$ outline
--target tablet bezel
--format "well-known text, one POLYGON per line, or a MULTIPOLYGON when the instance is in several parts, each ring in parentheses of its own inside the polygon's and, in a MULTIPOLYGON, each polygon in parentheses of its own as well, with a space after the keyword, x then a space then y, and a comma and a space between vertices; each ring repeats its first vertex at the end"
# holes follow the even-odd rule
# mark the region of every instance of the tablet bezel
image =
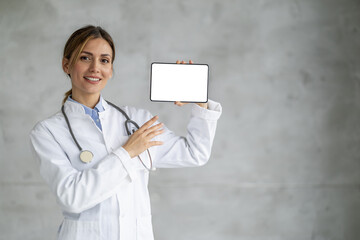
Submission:
MULTIPOLYGON (((155 102, 174 102, 178 100, 153 100, 152 97, 152 79, 153 65, 156 64, 169 64, 174 65, 178 63, 157 62, 153 62, 151 63, 150 72, 150 101, 155 102)), ((206 97, 206 101, 200 101, 202 102, 196 101, 182 101, 180 102, 189 103, 206 103, 208 102, 209 84, 209 77, 210 69, 208 64, 192 63, 185 63, 181 65, 202 65, 207 66, 207 84, 206 97)))

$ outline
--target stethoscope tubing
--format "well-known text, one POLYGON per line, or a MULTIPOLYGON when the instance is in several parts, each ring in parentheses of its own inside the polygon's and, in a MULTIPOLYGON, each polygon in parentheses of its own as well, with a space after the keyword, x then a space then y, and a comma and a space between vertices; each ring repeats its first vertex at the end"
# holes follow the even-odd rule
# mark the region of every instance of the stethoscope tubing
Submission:
POLYGON ((65 118, 65 120, 69 129, 69 131, 72 137, 78 148, 80 152, 83 151, 83 150, 78 142, 75 137, 71 127, 70 123, 66 114, 65 115, 64 106, 63 104, 61 110, 65 118))
POLYGON ((140 128, 138 124, 134 121, 130 119, 130 117, 125 113, 126 112, 114 104, 108 101, 106 101, 107 103, 119 111, 124 115, 126 119, 125 124, 126 131, 129 137, 132 134, 128 127, 128 124, 131 123, 138 129, 140 128))
MULTIPOLYGON (((131 120, 124 110, 123 110, 114 104, 108 101, 106 101, 107 103, 116 109, 124 115, 126 119, 125 124, 125 128, 128 135, 129 136, 136 131, 134 129, 132 133, 131 132, 128 126, 129 124, 133 124, 138 130, 140 128, 138 124, 135 121, 131 120)), ((67 116, 64 109, 64 105, 62 105, 61 110, 63 114, 71 135, 80 152, 84 152, 84 151, 78 142, 72 130, 71 125, 67 116)), ((150 168, 147 167, 142 160, 138 154, 138 157, 143 166, 149 171, 153 170, 152 163, 152 159, 150 153, 148 149, 146 149, 147 152, 149 157, 150 163, 150 168)), ((91 153, 92 155, 92 152, 88 150, 84 150, 91 153)), ((82 161, 81 157, 80 158, 82 161)), ((88 161, 89 162, 92 160, 88 161)))

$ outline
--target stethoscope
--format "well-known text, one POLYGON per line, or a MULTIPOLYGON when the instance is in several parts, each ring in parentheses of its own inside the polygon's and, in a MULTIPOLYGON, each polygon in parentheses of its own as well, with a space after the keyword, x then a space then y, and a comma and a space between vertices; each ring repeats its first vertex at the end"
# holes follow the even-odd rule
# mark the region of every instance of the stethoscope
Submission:
MULTIPOLYGON (((62 112, 65 118, 70 133, 80 152, 80 160, 84 163, 90 163, 94 157, 93 153, 89 150, 83 150, 82 148, 75 137, 71 127, 70 123, 66 114, 64 110, 64 104, 61 109, 62 112)), ((130 119, 128 115, 124 111, 114 104, 110 102, 106 101, 107 103, 116 109, 124 115, 126 119, 125 124, 125 128, 128 135, 129 136, 133 133, 138 129, 140 128, 138 124, 134 121, 130 119), (131 125, 135 126, 135 129, 132 129, 132 133, 131 130, 130 132, 129 125, 131 125)), ((149 157, 150 163, 150 168, 147 167, 142 160, 138 154, 138 157, 143 166, 149 171, 153 171, 155 170, 152 166, 152 159, 149 151, 147 148, 146 152, 147 151, 149 157)))

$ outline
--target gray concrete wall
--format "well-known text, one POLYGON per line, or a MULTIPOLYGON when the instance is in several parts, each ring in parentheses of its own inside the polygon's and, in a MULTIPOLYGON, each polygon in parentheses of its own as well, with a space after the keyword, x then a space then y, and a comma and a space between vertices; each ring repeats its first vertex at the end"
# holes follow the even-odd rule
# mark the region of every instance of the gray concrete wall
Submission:
POLYGON ((117 45, 117 57, 115 61, 115 74, 103 95, 120 105, 130 105, 149 109, 178 134, 184 134, 190 107, 178 108, 169 103, 151 103, 148 98, 149 66, 152 61, 174 61, 181 59, 211 64, 211 82, 210 97, 222 103, 224 112, 219 124, 210 162, 202 168, 169 170, 161 169, 152 174, 150 184, 156 240, 204 239, 208 240, 231 239, 257 240, 360 240, 360 23, 360 2, 356 0, 195 0, 107 1, 33 1, 1 0, 0 5, 0 83, 0 239, 53 239, 62 218, 54 198, 40 177, 36 161, 32 159, 27 135, 36 122, 49 116, 60 108, 63 93, 71 87, 69 81, 61 69, 61 55, 66 39, 74 30, 87 24, 101 25, 111 33, 117 45))

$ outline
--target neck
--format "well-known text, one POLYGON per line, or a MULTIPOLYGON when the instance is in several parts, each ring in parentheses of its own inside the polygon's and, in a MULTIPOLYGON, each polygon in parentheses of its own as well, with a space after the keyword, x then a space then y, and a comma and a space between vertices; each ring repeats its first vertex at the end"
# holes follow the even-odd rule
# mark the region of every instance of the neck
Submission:
POLYGON ((78 94, 75 92, 73 92, 71 98, 76 101, 92 109, 94 109, 94 108, 99 101, 100 99, 100 94, 88 94, 86 95, 82 94, 78 94))

